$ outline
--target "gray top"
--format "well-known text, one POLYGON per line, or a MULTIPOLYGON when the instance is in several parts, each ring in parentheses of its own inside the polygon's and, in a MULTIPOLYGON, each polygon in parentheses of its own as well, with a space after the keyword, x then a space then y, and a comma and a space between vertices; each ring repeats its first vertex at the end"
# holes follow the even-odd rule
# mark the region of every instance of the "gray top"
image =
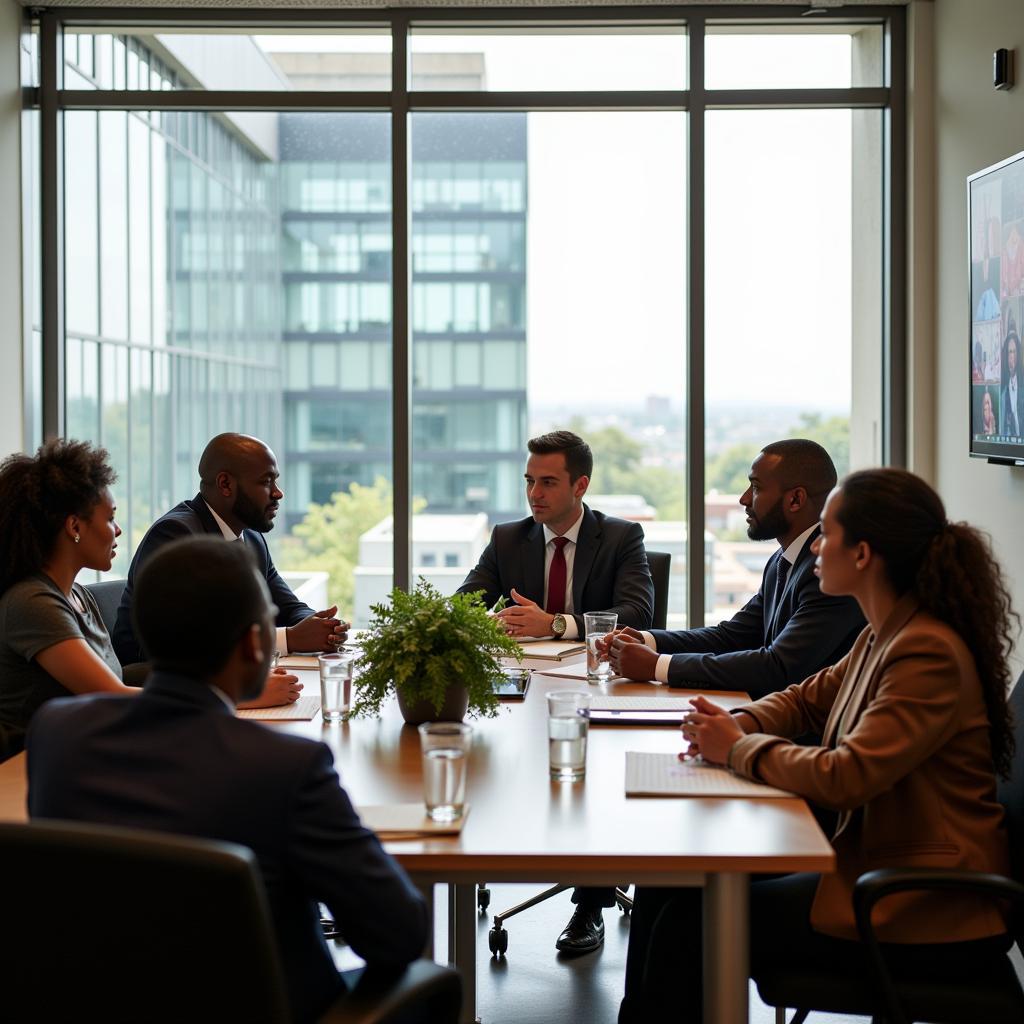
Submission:
POLYGON ((96 601, 84 586, 74 582, 72 589, 85 611, 81 611, 48 576, 39 572, 13 585, 0 598, 0 722, 25 728, 34 711, 48 699, 72 694, 34 661, 39 652, 68 639, 83 639, 119 679, 122 675, 121 667, 101 618, 96 601))

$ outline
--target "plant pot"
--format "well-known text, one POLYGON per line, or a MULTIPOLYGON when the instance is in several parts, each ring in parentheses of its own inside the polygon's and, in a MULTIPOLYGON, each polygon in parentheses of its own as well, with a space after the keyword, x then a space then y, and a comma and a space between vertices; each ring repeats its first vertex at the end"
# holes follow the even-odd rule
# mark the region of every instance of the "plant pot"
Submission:
POLYGON ((468 708, 468 691, 463 685, 454 685, 449 687, 440 711, 436 711, 432 702, 425 699, 408 700, 401 692, 397 692, 399 708, 406 723, 414 726, 427 722, 446 721, 461 722, 465 716, 468 708))

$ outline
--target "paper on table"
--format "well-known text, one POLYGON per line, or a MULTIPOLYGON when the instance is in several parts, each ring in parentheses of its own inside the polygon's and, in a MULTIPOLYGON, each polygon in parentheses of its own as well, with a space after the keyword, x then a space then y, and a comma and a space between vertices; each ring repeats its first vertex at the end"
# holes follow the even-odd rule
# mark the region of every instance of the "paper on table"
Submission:
POLYGON ((586 647, 584 643, 549 640, 539 640, 522 646, 523 658, 557 661, 584 651, 586 647))
POLYGON ((469 804, 465 806, 462 817, 452 822, 436 822, 429 818, 422 803, 411 803, 407 804, 369 805, 356 807, 363 824, 375 832, 381 840, 393 840, 431 836, 453 835, 460 833, 470 809, 469 804))
POLYGON ((318 655, 296 654, 289 654, 287 655, 281 655, 278 660, 278 666, 282 668, 301 669, 311 668, 315 669, 318 668, 318 655))
POLYGON ((591 710, 638 711, 689 712, 693 710, 691 697, 662 696, 656 691, 647 696, 627 695, 629 696, 594 694, 591 703, 591 710))
POLYGON ((793 793, 741 778, 726 768, 693 761, 681 762, 675 754, 640 752, 626 752, 625 790, 627 796, 722 797, 789 798, 793 793))
MULTIPOLYGON (((542 667, 534 669, 536 673, 548 676, 554 676, 571 679, 587 680, 586 666, 584 662, 569 665, 553 667, 542 667)), ((610 676, 604 681, 609 682, 625 682, 629 681, 626 677, 618 676, 610 676)), ((529 652, 523 652, 527 658, 533 655, 529 652)))
POLYGON ((291 704, 275 707, 248 709, 236 709, 236 715, 241 718, 270 721, 297 720, 307 721, 313 719, 320 709, 320 699, 316 696, 299 696, 297 701, 291 704))

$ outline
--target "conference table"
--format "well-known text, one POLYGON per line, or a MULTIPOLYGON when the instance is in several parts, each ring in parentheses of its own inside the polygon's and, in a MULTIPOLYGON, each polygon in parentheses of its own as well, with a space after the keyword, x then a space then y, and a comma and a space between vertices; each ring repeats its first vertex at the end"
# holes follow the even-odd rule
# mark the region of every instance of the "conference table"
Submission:
MULTIPOLYGON (((705 1024, 746 1024, 748 1019, 747 884, 751 873, 834 870, 833 852, 803 800, 795 798, 626 798, 624 787, 626 750, 678 752, 682 744, 678 727, 591 726, 585 779, 576 783, 552 781, 549 776, 545 693, 554 689, 581 689, 613 695, 685 694, 644 683, 597 683, 541 674, 551 663, 539 664, 525 701, 503 704, 496 718, 471 720, 474 730, 467 785, 468 812, 461 835, 389 842, 385 845, 426 894, 438 883, 448 883, 448 957, 462 972, 466 993, 463 1013, 466 1024, 476 1021, 477 882, 522 882, 609 885, 630 881, 640 885, 704 886, 705 1024)), ((325 741, 333 751, 341 779, 356 806, 422 801, 421 758, 418 731, 404 724, 393 701, 379 718, 326 724, 317 715, 314 721, 279 723, 273 727, 325 741)), ((0 818, 24 818, 24 755, 0 765, 0 818)), ((713 699, 730 707, 742 702, 744 695, 719 693, 713 699)), ((316 673, 299 669, 309 692, 316 692, 316 673)))

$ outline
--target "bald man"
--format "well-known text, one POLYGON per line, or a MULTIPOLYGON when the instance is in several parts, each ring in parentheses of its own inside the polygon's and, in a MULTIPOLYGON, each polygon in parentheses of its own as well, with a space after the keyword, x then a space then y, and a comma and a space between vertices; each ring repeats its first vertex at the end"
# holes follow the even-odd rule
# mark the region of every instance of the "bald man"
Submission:
POLYGON ((317 613, 298 599, 274 567, 264 535, 272 529, 283 494, 278 485, 279 472, 274 451, 257 438, 235 433, 223 433, 213 438, 206 447, 199 462, 200 490, 194 499, 184 501, 157 520, 150 528, 133 556, 112 639, 122 665, 148 660, 133 631, 130 614, 134 580, 142 565, 161 547, 174 539, 191 535, 222 535, 226 541, 241 541, 249 547, 267 583, 277 614, 276 648, 279 653, 332 650, 346 639, 348 625, 335 618, 336 606, 317 613))

